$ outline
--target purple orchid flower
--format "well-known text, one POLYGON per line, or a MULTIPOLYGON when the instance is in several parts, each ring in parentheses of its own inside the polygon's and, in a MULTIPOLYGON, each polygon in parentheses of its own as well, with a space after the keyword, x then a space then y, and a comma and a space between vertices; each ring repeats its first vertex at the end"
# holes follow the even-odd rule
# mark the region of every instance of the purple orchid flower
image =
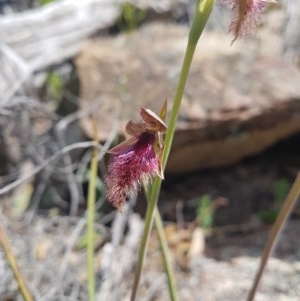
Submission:
POLYGON ((112 157, 108 167, 108 174, 106 180, 107 198, 116 208, 121 209, 126 199, 130 198, 140 187, 142 183, 147 184, 150 179, 157 175, 163 179, 164 177, 161 162, 163 150, 162 135, 167 128, 164 122, 151 110, 142 108, 140 114, 143 121, 139 122, 129 121, 126 126, 126 131, 131 137, 110 150, 112 157))
POLYGON ((232 43, 239 38, 243 39, 253 34, 257 27, 261 19, 261 14, 265 6, 265 2, 278 3, 274 0, 221 0, 222 4, 229 6, 232 12, 231 22, 228 30, 234 34, 234 38, 232 43))

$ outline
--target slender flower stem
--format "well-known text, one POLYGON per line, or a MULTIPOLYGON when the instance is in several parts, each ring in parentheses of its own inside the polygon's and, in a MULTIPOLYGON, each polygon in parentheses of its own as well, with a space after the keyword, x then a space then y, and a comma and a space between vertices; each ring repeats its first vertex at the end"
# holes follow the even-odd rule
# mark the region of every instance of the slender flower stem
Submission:
MULTIPOLYGON (((95 215, 96 188, 96 184, 98 164, 98 151, 97 147, 94 147, 92 152, 91 167, 89 183, 88 189, 87 212, 87 256, 88 288, 88 301, 95 301, 95 291, 96 287, 95 278, 94 249, 94 235, 95 231, 94 227, 95 215)), ((94 118, 93 120, 94 129, 95 135, 95 140, 99 142, 97 128, 94 118)))
MULTIPOLYGON (((198 0, 194 17, 188 40, 188 42, 185 54, 179 79, 175 95, 169 122, 168 129, 166 133, 164 154, 163 157, 163 169, 165 168, 170 151, 174 135, 176 122, 178 117, 185 86, 198 40, 208 20, 215 0, 198 0)), ((137 289, 139 282, 148 241, 150 232, 152 228, 154 214, 161 186, 161 179, 156 176, 152 187, 147 209, 145 221, 145 226, 140 246, 136 271, 130 300, 134 301, 136 297, 137 289)))
MULTIPOLYGON (((178 296, 174 272, 170 258, 171 258, 163 225, 163 224, 160 213, 157 207, 157 205, 154 212, 154 220, 155 226, 157 230, 158 238, 161 250, 163 261, 165 272, 167 277, 168 287, 170 297, 171 301, 179 301, 178 296)), ((146 186, 144 186, 144 191, 148 201, 150 196, 152 186, 150 186, 148 190, 146 186)))
POLYGON ((261 260, 259 268, 256 275, 251 289, 248 296, 247 301, 253 301, 259 284, 268 261, 268 260, 276 246, 279 237, 289 216, 297 201, 300 194, 300 172, 299 172, 289 193, 285 201, 282 206, 277 218, 272 228, 267 241, 261 260))
POLYGON ((174 271, 173 272, 172 264, 170 260, 171 256, 170 255, 164 230, 163 225, 160 214, 157 207, 155 209, 154 216, 154 220, 155 226, 157 230, 160 246, 163 258, 163 261, 166 274, 167 275, 168 287, 171 301, 177 301, 179 300, 177 291, 176 286, 174 271))
MULTIPOLYGON (((175 277, 173 267, 170 258, 171 258, 164 229, 163 224, 160 213, 157 207, 157 205, 154 212, 154 221, 157 232, 159 242, 162 255, 163 262, 166 275, 167 276, 168 288, 171 301, 178 301, 178 295, 176 285, 175 277)), ((147 188, 144 184, 144 192, 146 196, 147 200, 149 200, 150 195, 152 186, 151 185, 147 188)))
POLYGON ((91 165, 91 169, 89 182, 88 195, 87 223, 87 253, 88 285, 89 301, 95 301, 95 285, 94 250, 94 231, 95 209, 95 199, 96 197, 95 192, 97 172, 98 162, 97 157, 97 153, 93 149, 93 155, 91 165))

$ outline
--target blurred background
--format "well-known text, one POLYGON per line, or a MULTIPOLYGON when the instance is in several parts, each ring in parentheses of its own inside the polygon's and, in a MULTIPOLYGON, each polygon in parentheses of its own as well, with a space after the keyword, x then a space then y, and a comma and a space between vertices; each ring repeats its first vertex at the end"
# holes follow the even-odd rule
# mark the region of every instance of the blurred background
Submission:
MULTIPOLYGON (((140 107, 149 108, 158 113, 166 97, 170 110, 184 54, 195 0, 84 0, 0 0, 0 223, 7 233, 18 261, 35 300, 87 300, 85 219, 87 190, 90 171, 91 147, 96 136, 94 122, 101 142, 97 183, 96 262, 98 300, 128 300, 146 205, 142 192, 127 202, 123 213, 117 212, 105 199, 105 178, 109 156, 105 155, 107 150, 125 138, 124 126, 129 119, 139 120, 140 107)), ((267 6, 257 33, 254 37, 231 44, 233 37, 227 32, 231 13, 217 1, 208 25, 198 45, 185 92, 174 141, 159 202, 178 283, 180 300, 231 301, 245 300, 269 231, 300 168, 300 0, 288 0, 267 6)), ((300 300, 300 254, 299 250, 300 210, 299 204, 295 209, 270 264, 256 300, 300 300)), ((155 229, 151 238, 138 300, 169 300, 155 229)), ((0 252, 0 301, 22 300, 4 254, 0 252)))

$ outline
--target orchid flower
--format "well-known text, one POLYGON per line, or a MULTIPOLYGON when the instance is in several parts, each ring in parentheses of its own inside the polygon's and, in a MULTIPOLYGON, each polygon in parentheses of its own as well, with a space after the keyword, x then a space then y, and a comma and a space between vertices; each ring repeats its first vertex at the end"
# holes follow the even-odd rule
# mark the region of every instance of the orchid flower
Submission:
POLYGON ((232 44, 236 39, 240 38, 242 39, 252 35, 255 30, 261 19, 261 14, 265 6, 265 2, 274 3, 278 3, 274 0, 221 0, 221 3, 230 7, 232 13, 230 26, 228 30, 234 34, 234 38, 232 44))
POLYGON ((126 126, 126 131, 130 137, 122 143, 108 151, 112 156, 111 160, 108 167, 108 174, 106 180, 107 198, 116 208, 121 209, 125 201, 138 191, 142 183, 146 183, 157 174, 160 178, 164 179, 161 160, 163 152, 163 147, 162 136, 167 128, 163 120, 150 110, 141 108, 140 115, 143 121, 141 122, 129 121, 126 126))

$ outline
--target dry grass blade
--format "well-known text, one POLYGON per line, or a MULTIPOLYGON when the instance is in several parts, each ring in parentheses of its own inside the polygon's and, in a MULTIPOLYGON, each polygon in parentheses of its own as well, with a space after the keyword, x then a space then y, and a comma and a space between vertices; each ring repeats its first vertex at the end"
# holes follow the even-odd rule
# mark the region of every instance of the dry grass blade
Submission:
POLYGON ((296 203, 300 193, 300 172, 299 172, 289 193, 285 201, 273 226, 265 247, 261 260, 260 266, 258 271, 256 275, 251 289, 248 296, 247 301, 253 301, 259 284, 269 258, 276 246, 278 239, 289 216, 296 203))
POLYGON ((16 259, 13 253, 8 239, 5 231, 3 227, 0 224, 0 243, 3 249, 5 255, 9 263, 19 287, 20 292, 22 295, 25 301, 32 301, 34 300, 26 285, 25 280, 20 270, 16 259))

